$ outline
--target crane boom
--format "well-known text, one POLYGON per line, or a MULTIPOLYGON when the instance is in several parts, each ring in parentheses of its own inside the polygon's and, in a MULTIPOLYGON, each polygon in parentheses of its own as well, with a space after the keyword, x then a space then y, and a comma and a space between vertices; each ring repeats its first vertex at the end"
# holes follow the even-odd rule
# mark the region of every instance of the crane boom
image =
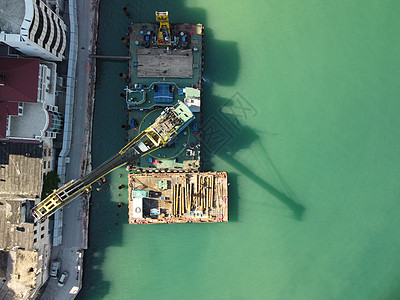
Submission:
POLYGON ((174 138, 194 119, 194 115, 183 102, 179 101, 175 106, 165 108, 153 124, 143 131, 125 146, 115 155, 106 161, 89 173, 80 179, 70 181, 56 190, 42 201, 33 207, 31 212, 36 221, 41 221, 52 215, 58 210, 80 195, 91 190, 91 185, 109 173, 133 160, 165 146, 174 138))

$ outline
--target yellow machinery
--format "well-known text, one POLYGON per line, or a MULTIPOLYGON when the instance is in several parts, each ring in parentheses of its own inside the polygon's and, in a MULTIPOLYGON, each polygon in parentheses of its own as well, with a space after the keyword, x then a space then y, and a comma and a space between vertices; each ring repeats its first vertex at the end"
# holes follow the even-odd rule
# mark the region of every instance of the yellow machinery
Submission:
POLYGON ((89 173, 78 180, 72 180, 56 190, 41 202, 34 206, 31 211, 36 221, 45 219, 53 214, 59 209, 64 206, 78 196, 91 191, 91 185, 112 171, 126 164, 131 161, 158 149, 163 147, 174 138, 194 119, 194 115, 184 103, 178 100, 178 102, 175 106, 165 108, 158 118, 154 122, 154 123, 138 135, 115 155, 89 173))
POLYGON ((158 33, 157 40, 157 44, 158 46, 162 45, 166 45, 167 46, 171 45, 171 37, 169 20, 168 16, 168 12, 161 12, 155 11, 156 17, 156 21, 160 23, 159 31, 158 33))

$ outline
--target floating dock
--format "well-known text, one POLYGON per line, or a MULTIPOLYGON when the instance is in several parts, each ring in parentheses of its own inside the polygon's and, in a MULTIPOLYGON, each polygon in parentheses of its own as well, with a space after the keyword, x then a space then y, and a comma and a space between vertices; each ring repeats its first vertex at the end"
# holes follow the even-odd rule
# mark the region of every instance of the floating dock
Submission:
POLYGON ((174 223, 186 223, 190 222, 197 223, 228 222, 228 185, 226 172, 204 172, 200 173, 153 173, 129 174, 129 224, 174 223))
POLYGON ((146 128, 152 124, 163 109, 180 102, 185 104, 194 116, 189 126, 163 147, 135 160, 128 167, 129 173, 129 224, 151 223, 228 222, 228 178, 226 172, 199 172, 201 168, 201 145, 200 132, 201 128, 202 78, 204 61, 203 54, 203 37, 204 29, 203 24, 169 23, 168 12, 156 12, 156 23, 132 23, 129 30, 128 45, 131 58, 129 62, 129 76, 122 76, 128 81, 124 95, 129 114, 128 141, 133 140, 146 128))
POLYGON ((133 165, 143 168, 194 171, 200 170, 201 154, 201 142, 199 133, 201 120, 202 82, 203 58, 203 24, 169 23, 168 13, 156 12, 156 22, 131 23, 129 31, 129 53, 131 57, 129 64, 129 72, 125 94, 126 105, 129 112, 128 130, 128 142, 153 122, 163 108, 167 106, 173 106, 180 100, 189 107, 195 117, 192 123, 180 134, 164 148, 155 151, 149 155, 134 162, 133 165))

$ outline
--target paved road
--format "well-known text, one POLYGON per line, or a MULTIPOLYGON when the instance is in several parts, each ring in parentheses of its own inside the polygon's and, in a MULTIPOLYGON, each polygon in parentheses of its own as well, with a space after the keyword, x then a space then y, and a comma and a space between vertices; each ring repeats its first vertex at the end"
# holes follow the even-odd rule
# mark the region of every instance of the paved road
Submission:
MULTIPOLYGON (((84 153, 82 154, 84 142, 84 130, 87 118, 86 107, 87 109, 88 86, 89 80, 88 69, 91 33, 90 26, 91 15, 90 2, 89 0, 82 1, 77 1, 78 37, 78 50, 76 76, 76 93, 72 139, 71 147, 69 155, 70 159, 70 163, 66 167, 66 181, 73 179, 80 178, 81 174, 81 164, 84 153)), ((82 216, 81 201, 75 200, 68 205, 64 210, 63 244, 71 246, 81 247, 83 239, 81 222, 75 222, 82 216)))
MULTIPOLYGON (((91 22, 93 10, 92 11, 90 0, 77 0, 77 7, 78 31, 78 48, 75 102, 73 130, 71 149, 69 154, 70 162, 66 167, 66 181, 81 177, 81 165, 85 140, 84 131, 87 119, 87 103, 89 80, 88 66, 89 62, 88 56, 91 50, 91 22)), ((69 277, 64 287, 58 287, 56 279, 50 279, 41 299, 74 299, 80 287, 81 283, 81 274, 80 270, 82 263, 82 256, 79 251, 83 247, 82 198, 78 198, 64 208, 63 225, 63 238, 62 245, 54 247, 51 255, 53 260, 58 257, 62 259, 62 271, 68 271, 69 277)))

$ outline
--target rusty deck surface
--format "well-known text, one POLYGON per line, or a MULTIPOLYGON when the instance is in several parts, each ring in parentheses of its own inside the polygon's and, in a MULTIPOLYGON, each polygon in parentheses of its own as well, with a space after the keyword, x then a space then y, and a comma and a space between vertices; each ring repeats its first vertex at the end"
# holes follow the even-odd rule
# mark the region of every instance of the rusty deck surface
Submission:
POLYGON ((137 77, 150 77, 173 78, 193 78, 193 55, 191 49, 183 50, 177 49, 170 51, 163 49, 153 49, 141 48, 137 50, 138 61, 137 72, 137 77))
POLYGON ((228 184, 226 172, 210 172, 192 173, 185 172, 181 173, 151 173, 129 174, 129 224, 152 223, 176 223, 199 222, 207 223, 212 222, 228 222, 228 184))

